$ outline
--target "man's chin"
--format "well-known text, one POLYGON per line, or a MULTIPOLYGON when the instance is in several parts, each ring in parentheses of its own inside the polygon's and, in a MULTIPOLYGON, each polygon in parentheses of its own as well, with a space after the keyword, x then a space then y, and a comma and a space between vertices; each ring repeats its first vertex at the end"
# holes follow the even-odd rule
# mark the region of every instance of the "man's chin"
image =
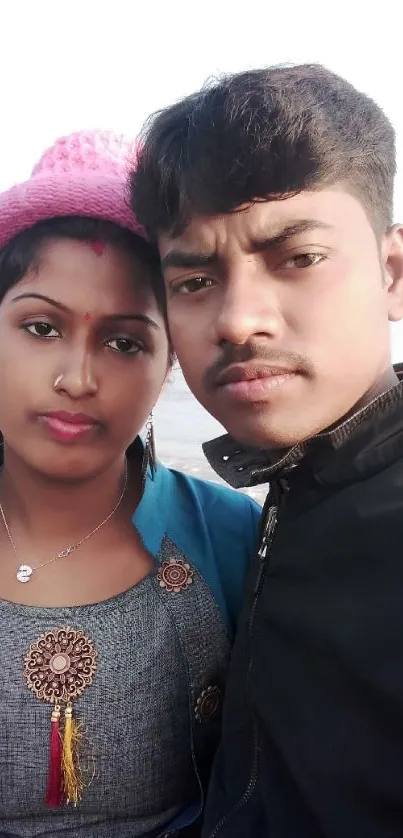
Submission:
POLYGON ((258 421, 256 417, 254 422, 226 422, 226 430, 234 440, 246 448, 255 448, 282 452, 305 440, 306 436, 296 428, 284 428, 284 425, 278 427, 273 423, 266 423, 258 421))
MULTIPOLYGON (((306 439, 310 434, 311 411, 308 411, 307 422, 301 421, 304 417, 304 404, 309 403, 305 377, 295 376, 289 384, 279 388, 269 398, 259 401, 241 400, 231 399, 219 390, 203 394, 204 398, 200 400, 204 407, 225 428, 232 438, 244 447, 249 448, 281 451, 290 448, 306 439)), ((315 432, 316 427, 311 429, 315 432)))

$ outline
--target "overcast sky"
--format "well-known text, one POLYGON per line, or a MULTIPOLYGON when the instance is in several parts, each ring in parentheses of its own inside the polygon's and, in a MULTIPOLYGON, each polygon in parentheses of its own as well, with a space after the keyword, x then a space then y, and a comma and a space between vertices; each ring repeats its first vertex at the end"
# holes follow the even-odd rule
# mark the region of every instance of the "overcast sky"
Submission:
MULTIPOLYGON (((368 2, 339 0, 337 5, 315 0, 290 0, 276 4, 268 1, 240 3, 235 0, 172 0, 140 3, 136 0, 71 0, 67 3, 54 0, 3 0, 1 4, 0 76, 1 80, 2 126, 0 137, 0 190, 26 177, 36 159, 57 136, 84 128, 108 128, 135 134, 148 114, 199 87, 206 78, 217 73, 282 62, 321 62, 343 75, 378 101, 396 126, 398 139, 398 175, 395 206, 396 220, 403 220, 403 175, 402 40, 398 0, 374 4, 372 12, 368 2)), ((395 358, 403 358, 403 326, 399 325, 393 332, 395 358)))

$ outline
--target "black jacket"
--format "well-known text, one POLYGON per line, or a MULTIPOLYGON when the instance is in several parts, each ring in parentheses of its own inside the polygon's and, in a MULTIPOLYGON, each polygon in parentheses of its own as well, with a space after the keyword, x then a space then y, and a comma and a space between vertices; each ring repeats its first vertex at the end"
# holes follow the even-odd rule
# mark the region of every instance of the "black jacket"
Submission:
POLYGON ((272 481, 265 512, 266 530, 260 556, 254 560, 233 655, 224 711, 222 743, 214 769, 202 838, 403 838, 403 384, 398 385, 334 430, 293 449, 277 464, 267 467, 267 455, 242 451, 227 437, 206 446, 206 452, 214 467, 234 485, 272 481))

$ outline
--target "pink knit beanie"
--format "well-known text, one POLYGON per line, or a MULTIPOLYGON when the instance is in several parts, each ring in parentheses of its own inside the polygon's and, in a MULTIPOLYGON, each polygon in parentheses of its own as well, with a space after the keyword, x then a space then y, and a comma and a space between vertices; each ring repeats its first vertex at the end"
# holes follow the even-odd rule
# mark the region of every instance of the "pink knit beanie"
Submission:
POLYGON ((91 131, 75 133, 57 140, 53 146, 45 152, 34 168, 28 181, 16 185, 7 191, 0 194, 0 249, 19 233, 41 221, 63 216, 84 216, 112 221, 144 237, 144 231, 137 223, 130 208, 126 187, 128 172, 136 157, 136 144, 125 136, 109 132, 91 131))

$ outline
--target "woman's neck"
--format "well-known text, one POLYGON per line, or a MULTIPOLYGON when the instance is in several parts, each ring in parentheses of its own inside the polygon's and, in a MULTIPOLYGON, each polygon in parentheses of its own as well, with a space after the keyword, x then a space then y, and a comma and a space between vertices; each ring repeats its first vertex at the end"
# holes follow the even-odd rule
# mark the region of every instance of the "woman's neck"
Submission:
MULTIPOLYGON (((74 543, 100 524, 110 513, 118 501, 123 488, 125 473, 125 459, 123 455, 102 473, 80 481, 72 481, 52 479, 31 470, 16 455, 5 447, 4 463, 0 481, 0 499, 8 524, 18 544, 29 540, 35 548, 53 544, 56 550, 74 543)), ((115 519, 132 513, 140 498, 141 489, 140 466, 134 458, 128 479, 128 489, 116 514, 115 519)))

